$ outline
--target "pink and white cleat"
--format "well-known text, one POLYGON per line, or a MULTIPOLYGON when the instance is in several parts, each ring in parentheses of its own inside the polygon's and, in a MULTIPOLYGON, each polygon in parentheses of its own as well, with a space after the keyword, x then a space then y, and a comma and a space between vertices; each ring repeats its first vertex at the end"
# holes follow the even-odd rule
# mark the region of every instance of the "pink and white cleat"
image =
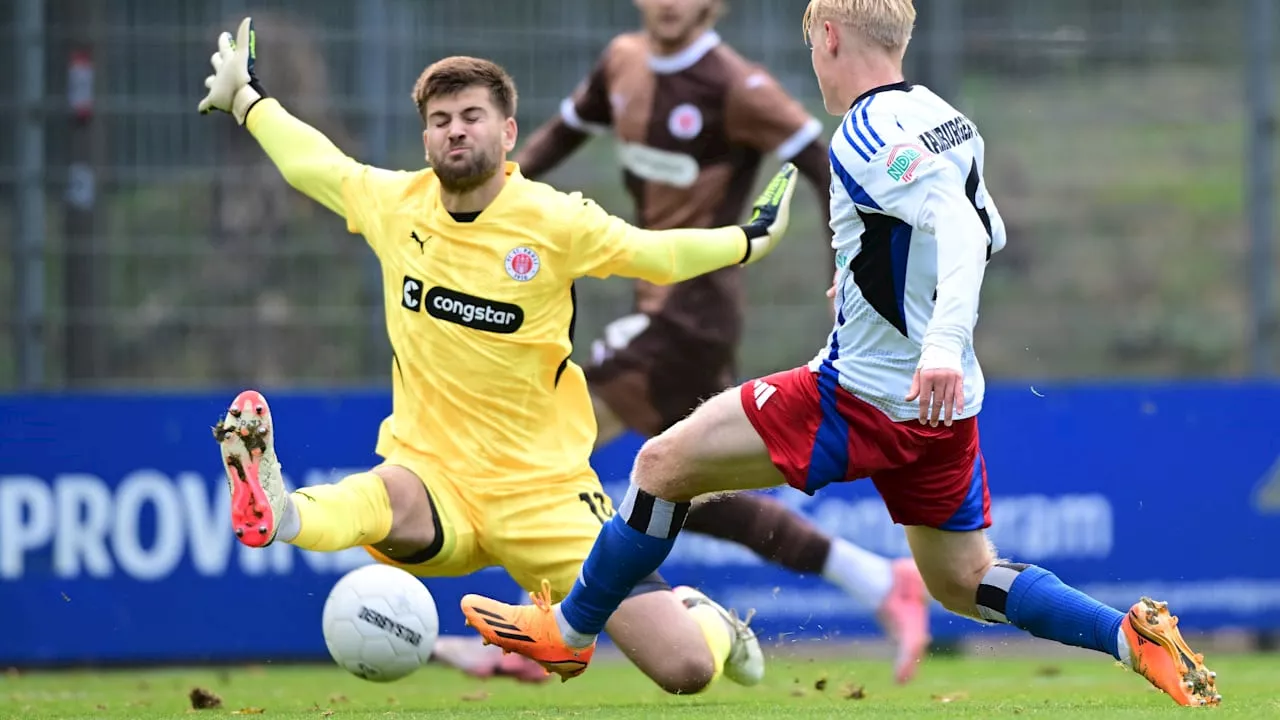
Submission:
POLYGON ((233 531, 243 544, 253 547, 265 547, 273 540, 289 499, 273 446, 273 427, 269 408, 264 397, 255 390, 246 390, 236 397, 223 420, 213 428, 214 437, 219 443, 231 497, 231 515, 233 531))
POLYGON ((877 611, 876 616, 886 633, 897 642, 898 646, 895 662, 895 681, 904 684, 913 678, 930 642, 928 611, 929 596, 922 578, 914 562, 909 557, 893 561, 893 585, 877 611))
POLYGON ((458 669, 470 676, 483 679, 498 676, 511 677, 521 682, 540 683, 551 679, 551 674, 535 661, 515 653, 506 653, 496 645, 485 645, 479 637, 461 636, 439 636, 430 660, 458 669))

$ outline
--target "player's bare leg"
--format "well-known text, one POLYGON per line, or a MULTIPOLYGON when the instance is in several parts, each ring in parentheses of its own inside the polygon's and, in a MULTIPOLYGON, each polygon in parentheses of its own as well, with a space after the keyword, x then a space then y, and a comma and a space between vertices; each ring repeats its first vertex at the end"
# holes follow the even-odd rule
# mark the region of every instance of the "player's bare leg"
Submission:
POLYGON ((608 621, 605 630, 617 646, 648 676, 666 691, 675 694, 693 694, 705 689, 722 671, 727 678, 741 685, 754 685, 762 681, 764 670, 763 655, 754 634, 745 622, 696 590, 678 587, 674 592, 664 586, 658 589, 637 588, 620 606, 608 621))
POLYGON ((723 660, 717 656, 717 669, 722 668, 729 679, 741 685, 748 686, 756 685, 763 679, 765 667, 763 655, 754 631, 748 626, 754 613, 750 609, 743 615, 732 609, 727 609, 697 589, 687 586, 678 586, 671 591, 679 599, 688 612, 698 618, 699 623, 703 625, 705 635, 707 624, 713 624, 727 629, 730 642, 723 660))
POLYGON ((594 653, 595 639, 635 586, 659 567, 671 550, 692 498, 706 493, 772 487, 783 481, 769 458, 767 450, 744 413, 736 387, 711 399, 684 420, 644 445, 637 457, 631 486, 616 513, 604 526, 569 596, 555 607, 543 602, 542 612, 533 612, 475 595, 464 596, 461 608, 470 616, 491 615, 510 626, 504 633, 486 636, 491 642, 534 659, 566 678, 582 674, 594 653))
POLYGON ((983 531, 951 532, 910 525, 906 533, 919 568, 934 597, 951 612, 985 621, 1012 624, 1038 637, 1109 653, 1183 706, 1216 705, 1222 700, 1216 689, 1216 676, 1203 665, 1203 657, 1191 650, 1177 628, 1177 618, 1170 615, 1165 604, 1143 598, 1124 613, 1104 605, 1065 584, 1047 570, 1035 566, 998 560, 983 531))
POLYGON ((741 544, 766 560, 798 573, 820 576, 839 587, 873 612, 887 636, 896 641, 895 680, 905 683, 914 676, 929 645, 928 608, 929 598, 922 579, 913 561, 908 558, 892 560, 859 547, 846 540, 824 533, 802 516, 766 494, 745 492, 700 499, 692 504, 683 532, 695 532, 741 544))
POLYGON ((672 592, 665 589, 628 597, 606 624, 606 631, 620 650, 660 687, 673 694, 694 694, 708 686, 717 674, 716 659, 695 619, 672 592))
MULTIPOLYGON (((896 640, 895 679, 901 683, 912 679, 929 645, 928 597, 922 580, 910 559, 893 560, 870 552, 843 539, 830 537, 798 514, 769 497, 754 493, 741 493, 705 499, 692 505, 683 530, 739 543, 766 560, 798 573, 818 575, 844 590, 872 611, 888 637, 896 640)), ((647 393, 646 383, 637 380, 637 373, 623 373, 591 396, 598 429, 596 448, 608 443, 627 430, 629 424, 621 415, 630 416, 633 425, 654 428, 661 424, 661 415, 648 404, 627 400, 627 413, 616 413, 606 398, 628 395, 618 387, 623 386, 633 396, 647 393)))

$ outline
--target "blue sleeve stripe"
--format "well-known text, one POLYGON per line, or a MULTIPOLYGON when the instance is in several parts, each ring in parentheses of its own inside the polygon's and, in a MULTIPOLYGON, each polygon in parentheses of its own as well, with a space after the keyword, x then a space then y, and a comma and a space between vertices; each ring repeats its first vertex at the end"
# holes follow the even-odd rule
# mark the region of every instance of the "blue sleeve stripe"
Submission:
POLYGON ((860 113, 863 125, 871 136, 876 142, 880 148, 885 147, 885 143, 870 124, 868 113, 869 106, 876 96, 872 95, 865 99, 861 104, 861 109, 860 113))
MULTIPOLYGON (((869 155, 874 155, 877 148, 863 133, 859 126, 858 120, 859 110, 864 107, 868 100, 864 100, 860 104, 855 106, 848 115, 848 121, 847 125, 852 125, 854 132, 864 145, 869 151, 869 155)), ((846 136, 849 134, 846 129, 846 136)))
POLYGON ((849 132, 849 122, 842 122, 841 128, 844 138, 850 147, 866 162, 870 162, 871 157, 853 138, 849 132))
POLYGON ((855 204, 877 211, 882 211, 881 207, 869 196, 863 187, 856 182, 840 161, 833 149, 829 149, 829 157, 833 171, 855 204))

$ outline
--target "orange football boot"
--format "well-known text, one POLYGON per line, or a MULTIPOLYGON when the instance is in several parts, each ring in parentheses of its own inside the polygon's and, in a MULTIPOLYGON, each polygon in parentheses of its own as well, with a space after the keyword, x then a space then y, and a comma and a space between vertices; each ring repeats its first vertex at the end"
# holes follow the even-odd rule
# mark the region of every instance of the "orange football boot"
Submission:
POLYGON ((1218 705, 1222 700, 1216 689, 1216 675, 1203 665, 1203 655, 1195 653, 1190 649, 1177 628, 1178 618, 1170 614, 1166 604, 1144 597, 1132 606, 1122 626, 1130 650, 1131 668, 1183 706, 1199 706, 1218 705))
POLYGON ((465 595, 461 601, 461 608, 468 625, 477 630, 487 644, 493 644, 508 652, 513 652, 535 661, 548 671, 559 674, 563 682, 585 671, 594 653, 595 642, 584 648, 572 648, 563 640, 552 608, 550 582, 543 579, 540 592, 531 594, 534 605, 511 605, 474 594, 465 595))

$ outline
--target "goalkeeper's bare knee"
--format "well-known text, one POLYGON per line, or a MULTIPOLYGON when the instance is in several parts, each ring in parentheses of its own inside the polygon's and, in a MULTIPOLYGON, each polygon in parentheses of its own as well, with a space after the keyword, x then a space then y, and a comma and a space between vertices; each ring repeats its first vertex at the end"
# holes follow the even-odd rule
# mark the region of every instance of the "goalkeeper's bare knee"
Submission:
POLYGON ((383 480, 392 510, 392 523, 390 531, 384 540, 376 545, 379 552, 398 560, 420 554, 440 541, 436 534, 439 524, 435 515, 435 508, 424 483, 415 473, 404 467, 396 465, 380 465, 372 471, 383 480))

